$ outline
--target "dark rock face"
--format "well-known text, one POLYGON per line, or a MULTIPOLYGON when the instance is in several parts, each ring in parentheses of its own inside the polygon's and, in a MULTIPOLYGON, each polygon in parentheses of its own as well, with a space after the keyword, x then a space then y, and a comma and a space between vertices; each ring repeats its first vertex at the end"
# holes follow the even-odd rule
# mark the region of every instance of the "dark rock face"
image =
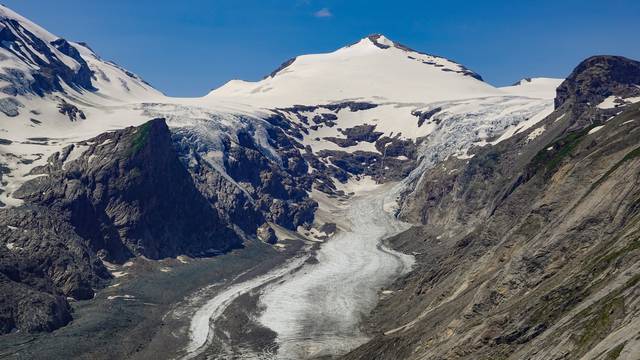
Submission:
POLYGON ((331 164, 331 167, 325 167, 331 175, 342 181, 347 181, 350 176, 370 176, 377 181, 381 182, 392 181, 399 181, 408 175, 415 166, 415 161, 411 159, 401 159, 391 156, 385 156, 379 153, 360 151, 349 153, 342 151, 322 150, 317 154, 331 164))
MULTIPOLYGON (((417 254, 418 265, 414 272, 396 284, 397 293, 383 300, 374 314, 371 328, 385 333, 344 357, 350 359, 440 358, 444 359, 511 358, 536 359, 559 358, 579 359, 595 348, 600 355, 618 353, 637 341, 632 327, 638 326, 640 312, 634 304, 640 299, 637 270, 640 265, 637 237, 640 221, 638 201, 640 197, 640 143, 637 136, 640 103, 615 109, 621 114, 614 117, 596 106, 606 95, 596 89, 613 88, 623 81, 619 78, 608 85, 596 82, 595 89, 564 87, 571 92, 559 94, 560 107, 539 125, 498 144, 478 149, 472 159, 465 161, 452 158, 427 171, 417 191, 405 199, 400 216, 407 220, 424 224, 390 240, 396 247, 417 254), (542 125, 545 133, 532 140, 527 135, 542 125), (599 125, 605 125, 596 132, 588 133, 599 125), (594 121, 606 115, 608 121, 594 121)), ((628 71, 611 64, 607 74, 598 73, 601 79, 614 79, 616 73, 628 71)))
MULTIPOLYGON (((442 110, 440 106, 425 112, 417 111, 412 112, 412 115, 418 117, 418 127, 421 127, 425 122, 429 120, 436 114, 442 110)), ((440 123, 439 118, 434 121, 438 124, 440 123)))
POLYGON ((0 320, 0 334, 9 332, 15 329, 28 332, 51 331, 68 323, 71 319, 70 309, 65 298, 90 299, 95 295, 93 288, 101 286, 111 276, 84 240, 77 233, 70 223, 67 215, 38 206, 24 206, 19 208, 9 209, 0 209, 0 237, 3 241, 0 245, 0 320))
POLYGON ((267 76, 264 77, 265 79, 270 77, 272 78, 295 62, 296 58, 291 58, 283 63, 276 69, 267 76))
POLYGON ((223 134, 214 141, 202 141, 203 136, 201 132, 186 128, 174 129, 173 140, 177 147, 181 160, 190 173, 197 187, 217 211, 219 216, 249 236, 254 236, 258 227, 266 222, 272 222, 294 231, 299 226, 307 226, 313 222, 316 203, 309 199, 308 192, 312 190, 313 177, 309 172, 309 167, 304 156, 306 151, 293 134, 290 123, 278 115, 274 115, 261 124, 256 124, 254 119, 243 120, 243 128, 223 134), (212 153, 216 153, 217 161, 210 161, 206 158, 212 153))
MULTIPOLYGON (((469 76, 481 81, 483 81, 482 77, 478 74, 459 64, 457 64, 462 70, 455 70, 444 68, 440 70, 447 72, 457 72, 465 76, 469 76)), ((375 46, 381 49, 385 50, 391 48, 392 46, 380 42, 380 38, 384 35, 380 34, 372 34, 367 37, 375 46)), ((438 58, 438 56, 432 55, 417 51, 413 49, 402 44, 396 42, 392 42, 394 47, 398 49, 406 51, 430 56, 438 58)), ((442 65, 429 61, 422 61, 423 63, 434 66, 438 67, 442 67, 442 65)), ((410 59, 417 60, 415 57, 409 56, 410 59)))
POLYGON ((132 127, 100 135, 90 140, 71 146, 51 156, 47 165, 34 169, 33 173, 44 175, 25 183, 15 194, 26 202, 20 207, 0 209, 0 334, 16 329, 24 331, 51 331, 68 323, 72 318, 66 298, 92 299, 95 288, 101 287, 111 276, 102 264, 101 259, 122 262, 133 256, 143 255, 155 259, 185 254, 196 256, 217 254, 242 245, 240 237, 231 230, 227 221, 198 189, 177 155, 168 129, 163 119, 155 119, 139 127, 132 127))
POLYGON ((86 119, 84 112, 74 105, 66 102, 67 101, 62 100, 62 101, 58 106, 59 112, 62 114, 66 115, 69 119, 71 121, 75 121, 79 119, 83 119, 82 120, 86 119))
POLYGON ((276 236, 275 232, 267 223, 264 224, 258 228, 257 233, 258 239, 264 242, 271 244, 275 244, 278 240, 276 236))
POLYGON ((353 140, 357 142, 362 141, 373 143, 384 134, 381 132, 375 132, 376 125, 363 124, 350 128, 339 131, 342 133, 349 139, 353 140))
POLYGON ((583 61, 558 88, 555 103, 557 109, 570 99, 577 103, 597 105, 609 96, 614 95, 625 97, 640 96, 640 89, 635 85, 640 84, 640 62, 618 56, 594 56, 583 61))
MULTIPOLYGON (((375 151, 356 151, 352 152, 328 150, 321 150, 315 155, 309 147, 302 156, 303 160, 314 170, 308 176, 316 189, 330 194, 336 192, 335 180, 346 182, 352 177, 371 176, 378 181, 398 181, 405 177, 416 165, 416 151, 419 144, 410 139, 401 139, 399 133, 392 136, 383 136, 382 132, 376 131, 376 124, 364 124, 348 128, 336 128, 346 137, 324 137, 323 140, 332 142, 343 148, 356 146, 363 142, 375 144, 375 151)), ((297 105, 289 108, 283 108, 274 110, 275 115, 267 119, 270 124, 281 129, 283 134, 298 140, 303 140, 304 136, 325 126, 330 127, 339 126, 337 113, 341 111, 348 111, 355 112, 374 108, 379 105, 363 102, 349 102, 312 106, 297 105), (317 113, 321 113, 311 116, 303 113, 317 113), (292 116, 299 121, 289 121, 292 116)))
POLYGON ((29 203, 69 212, 71 221, 80 235, 88 240, 95 251, 104 250, 112 261, 121 261, 133 255, 143 255, 155 259, 182 254, 199 255, 227 250, 240 245, 240 240, 220 219, 218 215, 195 187, 189 174, 179 160, 172 144, 169 131, 163 119, 155 119, 139 127, 103 134, 80 145, 88 147, 78 159, 65 163, 72 148, 50 160, 51 166, 36 170, 49 175, 29 181, 19 190, 18 195, 29 203))

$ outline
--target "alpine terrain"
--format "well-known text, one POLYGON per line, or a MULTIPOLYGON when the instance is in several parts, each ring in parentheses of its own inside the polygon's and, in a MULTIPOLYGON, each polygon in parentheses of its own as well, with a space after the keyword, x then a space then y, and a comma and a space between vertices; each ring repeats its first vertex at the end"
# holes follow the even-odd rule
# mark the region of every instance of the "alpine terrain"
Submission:
POLYGON ((527 78, 507 87, 494 87, 469 68, 443 57, 425 54, 376 33, 330 53, 305 55, 291 59, 258 82, 233 80, 199 98, 169 98, 135 74, 99 56, 88 45, 58 37, 6 7, 0 8, 0 358, 48 359, 639 359, 640 349, 640 136, 640 62, 617 56, 593 56, 580 63, 566 79, 527 78))

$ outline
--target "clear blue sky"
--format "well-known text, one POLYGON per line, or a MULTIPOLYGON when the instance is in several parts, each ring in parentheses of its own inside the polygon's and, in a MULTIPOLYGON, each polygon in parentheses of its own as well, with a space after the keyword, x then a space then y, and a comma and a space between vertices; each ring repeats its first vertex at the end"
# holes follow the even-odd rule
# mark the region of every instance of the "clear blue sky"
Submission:
POLYGON ((343 0, 208 0, 0 0, 6 5, 58 35, 74 41, 85 41, 104 58, 112 60, 137 73, 169 95, 200 96, 234 78, 256 80, 269 73, 285 60, 301 54, 331 51, 372 33, 382 33, 394 40, 421 51, 452 58, 479 73, 491 84, 505 85, 527 76, 565 77, 581 59, 594 54, 615 54, 640 59, 640 0, 582 0, 440 1, 418 0, 407 1, 343 0))

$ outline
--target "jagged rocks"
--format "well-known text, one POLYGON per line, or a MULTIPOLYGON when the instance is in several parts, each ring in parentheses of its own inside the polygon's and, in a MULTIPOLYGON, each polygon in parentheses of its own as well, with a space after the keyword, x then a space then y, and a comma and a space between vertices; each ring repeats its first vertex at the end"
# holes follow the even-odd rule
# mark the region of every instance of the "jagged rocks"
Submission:
POLYGON ((72 87, 93 91, 95 90, 91 82, 92 72, 86 62, 75 49, 65 39, 58 39, 49 44, 26 28, 19 22, 10 18, 0 18, 0 23, 3 27, 0 31, 0 46, 20 59, 31 59, 30 65, 38 71, 31 72, 32 80, 28 80, 24 73, 16 68, 5 72, 4 78, 11 84, 3 89, 4 93, 22 94, 28 92, 34 93, 40 96, 55 91, 64 92, 61 81, 72 87), (68 62, 61 60, 59 56, 68 56, 68 62), (72 62, 78 66, 68 65, 72 62), (37 52, 38 56, 31 52, 37 52))
POLYGON ((587 61, 593 64, 608 63, 594 78, 576 69, 573 77, 595 82, 594 87, 579 88, 567 83, 559 95, 560 108, 537 125, 544 132, 536 137, 528 136, 537 129, 532 128, 497 144, 477 149, 471 159, 449 158, 425 172, 413 198, 406 198, 400 216, 407 220, 422 222, 428 226, 414 228, 390 240, 399 248, 416 254, 418 266, 411 275, 398 281, 396 294, 384 299, 374 314, 371 329, 382 333, 344 358, 350 359, 497 358, 532 359, 566 358, 573 359, 601 357, 610 354, 632 353, 638 345, 635 329, 639 322, 638 293, 640 258, 638 235, 640 189, 638 180, 640 147, 636 133, 640 104, 627 105, 614 109, 619 114, 599 123, 592 121, 604 112, 596 106, 607 94, 596 89, 616 89, 616 79, 603 84, 597 79, 613 79, 619 70, 606 57, 587 61))
POLYGON ((240 245, 240 240, 223 222, 195 187, 189 174, 179 160, 172 144, 169 131, 163 119, 155 119, 141 126, 103 134, 89 141, 79 144, 73 151, 81 152, 78 159, 69 161, 65 153, 51 159, 48 168, 35 170, 49 175, 26 183, 16 194, 27 202, 69 212, 71 221, 81 236, 88 240, 95 251, 105 250, 111 261, 121 261, 133 255, 143 255, 155 259, 184 253, 196 256, 210 252, 224 251, 240 245))
POLYGON ((618 56, 593 56, 581 62, 564 82, 558 87, 555 105, 557 109, 571 98, 575 103, 597 105, 607 97, 613 95, 624 97, 640 96, 640 90, 637 86, 640 82, 640 62, 618 56))
POLYGON ((0 209, 0 307, 0 332, 6 332, 15 329, 26 331, 51 331, 71 321, 70 309, 65 299, 69 297, 81 300, 90 299, 94 296, 94 287, 100 287, 111 277, 84 240, 77 233, 65 215, 47 208, 36 206, 25 206, 17 208, 0 209))
POLYGON ((74 105, 69 103, 62 99, 62 103, 58 104, 58 109, 60 113, 68 117, 70 121, 75 121, 79 119, 85 120, 86 118, 84 112, 74 105))
POLYGON ((23 107, 23 106, 17 99, 13 98, 4 98, 0 99, 0 111, 4 114, 9 117, 15 117, 19 115, 19 109, 23 107))
POLYGON ((269 224, 265 223, 258 228, 257 232, 257 236, 259 240, 269 244, 275 244, 278 240, 274 230, 273 229, 269 224))

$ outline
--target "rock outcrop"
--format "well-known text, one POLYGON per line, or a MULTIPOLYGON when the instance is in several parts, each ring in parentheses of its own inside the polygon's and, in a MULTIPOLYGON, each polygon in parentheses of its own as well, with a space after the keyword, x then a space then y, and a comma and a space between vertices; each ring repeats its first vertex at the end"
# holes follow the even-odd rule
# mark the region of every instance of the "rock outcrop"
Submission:
POLYGON ((242 241, 206 198, 199 192, 174 149, 169 130, 163 119, 156 119, 139 126, 103 134, 90 140, 68 147, 52 156, 47 165, 33 169, 33 173, 40 175, 24 184, 15 194, 26 202, 21 207, 0 209, 0 231, 2 242, 0 249, 0 283, 3 289, 0 299, 0 330, 49 331, 66 324, 71 319, 66 298, 89 299, 94 296, 94 288, 99 287, 111 276, 103 266, 102 259, 121 263, 135 255, 156 259, 184 254, 197 256, 218 254, 242 245, 242 241))

